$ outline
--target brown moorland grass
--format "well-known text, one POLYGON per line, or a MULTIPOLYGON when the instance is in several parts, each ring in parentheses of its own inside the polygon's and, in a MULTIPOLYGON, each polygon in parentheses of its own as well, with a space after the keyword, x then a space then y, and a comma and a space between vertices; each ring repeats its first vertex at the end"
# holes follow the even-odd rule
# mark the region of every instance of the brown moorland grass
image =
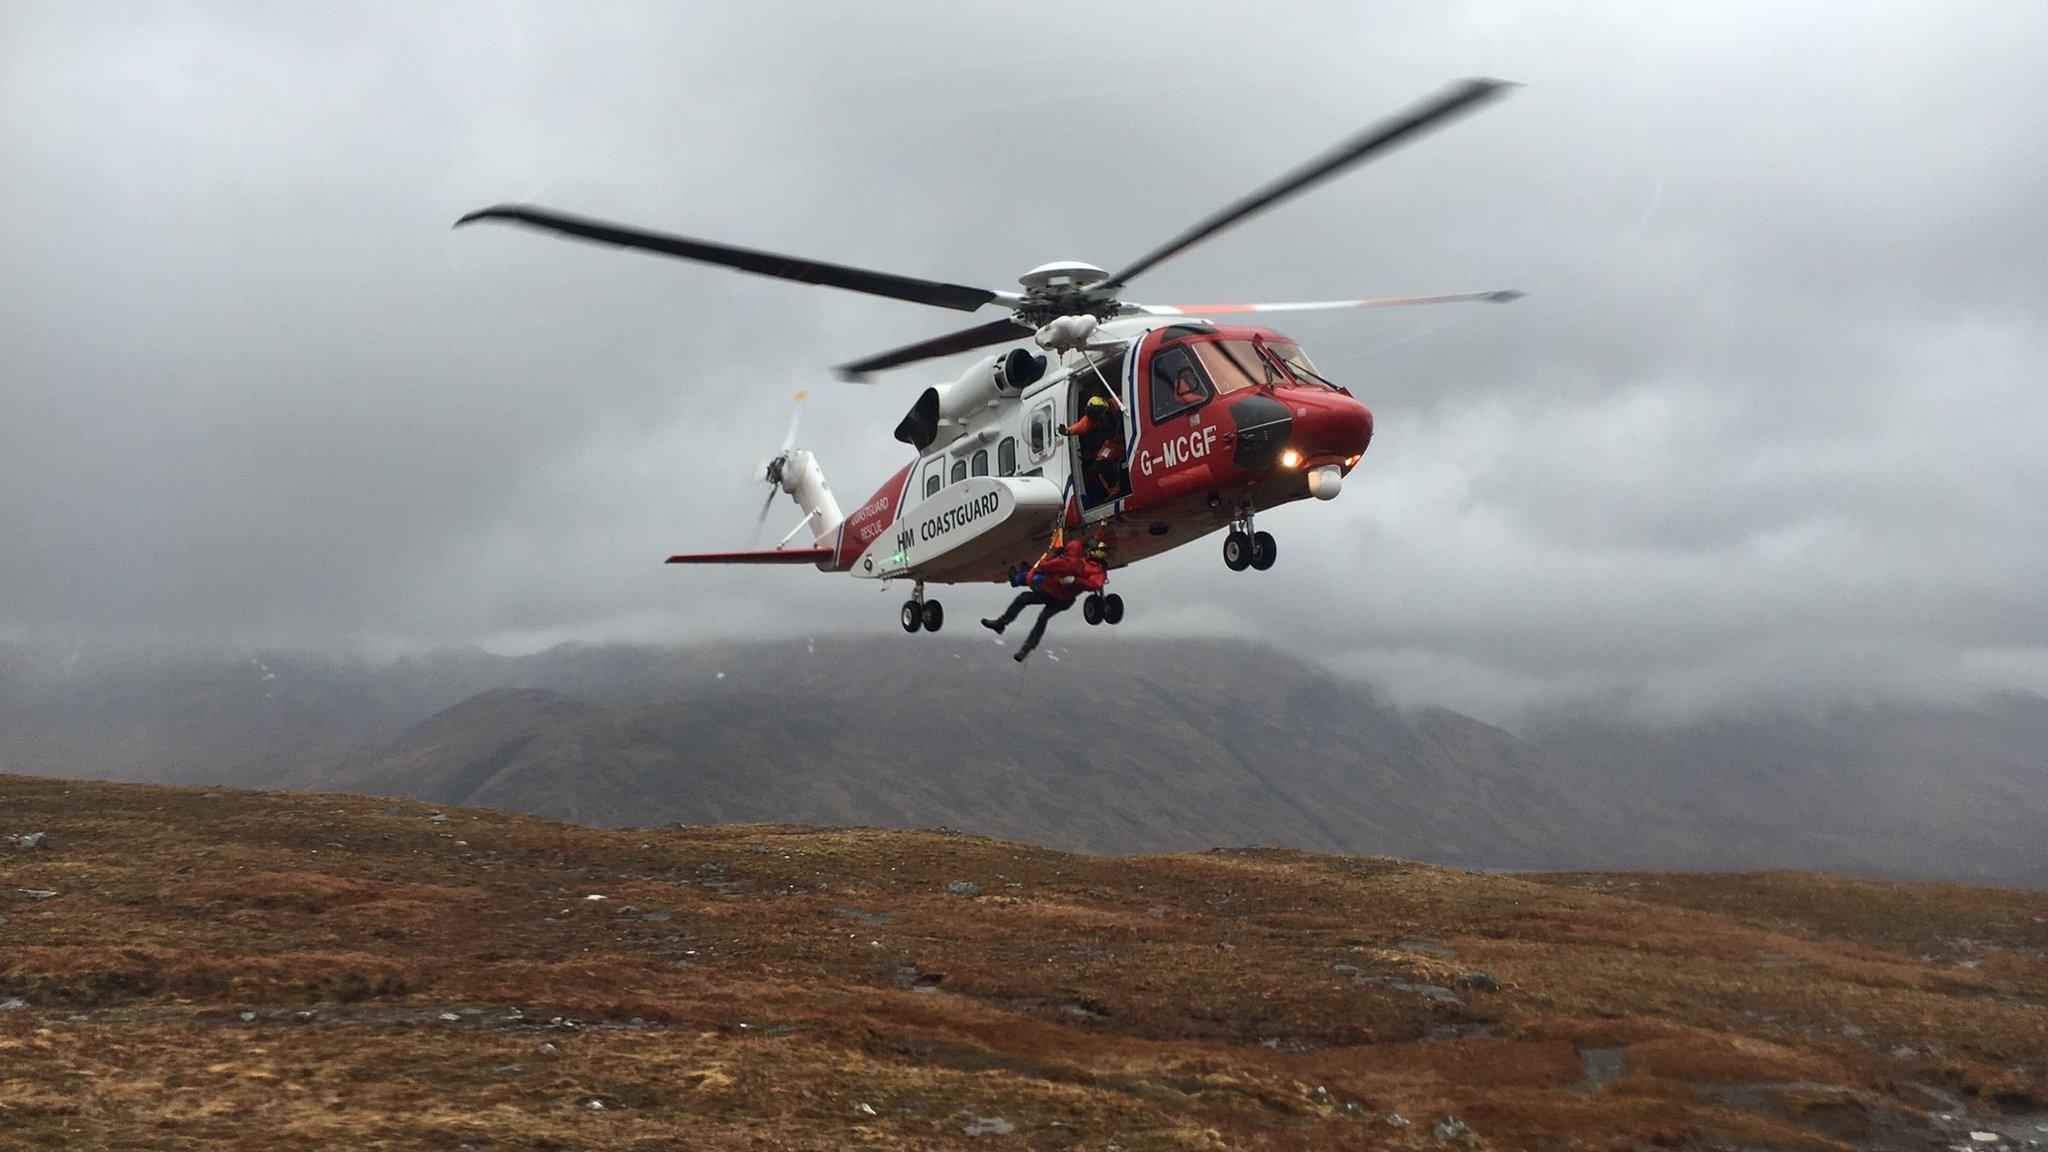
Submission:
POLYGON ((0 849, 0 1006, 0 1060, 0 1148, 1088 1148, 1934 1148, 2047 1146, 2048 894, 1785 873, 1485 875, 1391 860, 1260 850, 1126 858, 1077 855, 947 833, 765 826, 599 831, 504 814, 352 797, 106 785, 0 776, 0 832, 50 832, 48 849, 0 849))

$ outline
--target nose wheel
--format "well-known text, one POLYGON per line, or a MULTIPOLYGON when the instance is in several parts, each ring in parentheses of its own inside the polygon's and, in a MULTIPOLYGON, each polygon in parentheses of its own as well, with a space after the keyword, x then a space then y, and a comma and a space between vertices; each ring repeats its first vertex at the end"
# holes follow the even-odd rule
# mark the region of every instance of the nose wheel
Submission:
POLYGON ((939 601, 925 599, 921 581, 916 587, 913 598, 905 601, 900 611, 900 621, 905 633, 916 633, 920 630, 935 633, 941 630, 944 622, 944 609, 939 601))
POLYGON ((1253 531, 1250 513, 1246 512, 1233 526, 1225 538, 1223 551, 1226 566, 1234 571, 1243 571, 1248 568, 1261 571, 1270 570, 1277 558, 1277 542, 1271 534, 1263 531, 1253 531))

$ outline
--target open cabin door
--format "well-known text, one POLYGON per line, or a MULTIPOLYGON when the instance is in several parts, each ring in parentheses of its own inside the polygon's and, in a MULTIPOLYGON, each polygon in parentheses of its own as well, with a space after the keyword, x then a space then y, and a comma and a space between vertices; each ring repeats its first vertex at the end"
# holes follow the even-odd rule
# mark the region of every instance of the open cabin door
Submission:
POLYGON ((1094 367, 1084 368, 1071 375, 1067 390, 1070 465, 1073 477, 1073 487, 1084 522, 1095 522, 1115 514, 1122 500, 1130 495, 1129 449, 1137 429, 1136 413, 1130 381, 1130 349, 1125 349, 1098 360, 1094 367))

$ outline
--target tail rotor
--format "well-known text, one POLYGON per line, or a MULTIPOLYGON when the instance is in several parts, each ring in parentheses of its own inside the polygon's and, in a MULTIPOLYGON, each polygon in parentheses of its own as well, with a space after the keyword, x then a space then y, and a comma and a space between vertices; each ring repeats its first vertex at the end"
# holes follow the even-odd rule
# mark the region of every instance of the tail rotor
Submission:
POLYGON ((807 496, 806 490, 814 485, 819 491, 823 491, 822 479, 816 477, 816 467, 810 453, 795 447, 807 391, 800 390, 794 394, 789 422, 784 438, 776 454, 756 461, 755 474, 770 486, 753 528, 752 542, 757 542, 779 494, 786 493, 806 507, 806 516, 777 544, 778 549, 785 545, 807 526, 815 526, 821 512, 807 496))

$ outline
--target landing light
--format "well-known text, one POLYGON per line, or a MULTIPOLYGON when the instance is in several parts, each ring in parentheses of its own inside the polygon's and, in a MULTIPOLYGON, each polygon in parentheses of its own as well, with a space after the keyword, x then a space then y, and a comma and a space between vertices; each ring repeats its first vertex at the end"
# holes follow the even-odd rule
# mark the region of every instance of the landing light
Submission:
POLYGON ((1302 459, 1300 453, 1289 447, 1280 454, 1280 462, 1283 467, 1291 469, 1298 467, 1302 459))

